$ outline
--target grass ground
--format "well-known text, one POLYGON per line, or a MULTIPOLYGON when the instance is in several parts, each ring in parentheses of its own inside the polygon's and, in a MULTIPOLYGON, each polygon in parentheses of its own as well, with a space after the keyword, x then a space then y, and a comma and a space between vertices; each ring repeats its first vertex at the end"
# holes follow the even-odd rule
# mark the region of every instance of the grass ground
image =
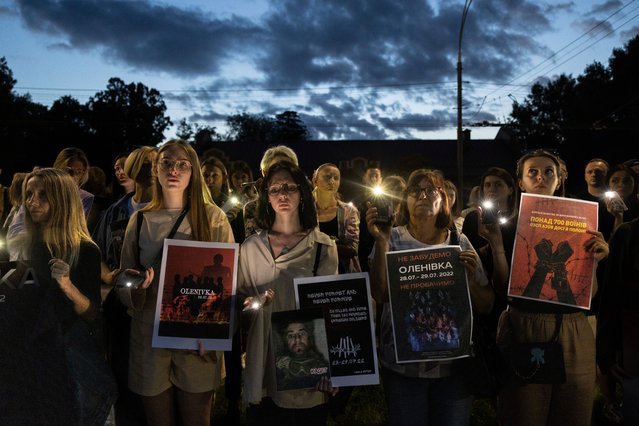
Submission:
MULTIPOLYGON (((346 417, 343 423, 352 426, 381 426, 387 424, 387 414, 382 385, 374 386, 356 387, 353 392, 346 411, 346 417)), ((494 408, 490 400, 482 399, 474 402, 471 420, 471 426, 495 426, 497 422, 494 408)), ((212 415, 212 426, 234 426, 238 423, 233 424, 224 420, 227 402, 223 387, 218 390, 212 415)), ((594 404, 592 425, 597 426, 615 426, 600 415, 601 407, 600 394, 597 390, 594 404)), ((243 408, 241 414, 240 425, 246 425, 243 408)), ((336 426, 335 422, 329 420, 327 426, 336 426)))

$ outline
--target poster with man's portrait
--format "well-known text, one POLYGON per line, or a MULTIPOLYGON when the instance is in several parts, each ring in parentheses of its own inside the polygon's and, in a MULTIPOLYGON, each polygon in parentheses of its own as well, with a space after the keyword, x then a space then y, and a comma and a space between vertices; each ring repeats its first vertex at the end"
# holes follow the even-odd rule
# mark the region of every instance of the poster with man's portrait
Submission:
POLYGON ((323 313, 322 309, 313 308, 300 310, 276 312, 272 313, 272 326, 271 341, 275 355, 275 364, 277 387, 278 391, 315 388, 322 377, 330 377, 326 332, 323 313))
POLYGON ((164 245, 152 343, 152 347, 180 349, 198 349, 198 341, 203 342, 205 350, 231 350, 234 318, 239 245, 235 243, 219 243, 166 239, 164 245))

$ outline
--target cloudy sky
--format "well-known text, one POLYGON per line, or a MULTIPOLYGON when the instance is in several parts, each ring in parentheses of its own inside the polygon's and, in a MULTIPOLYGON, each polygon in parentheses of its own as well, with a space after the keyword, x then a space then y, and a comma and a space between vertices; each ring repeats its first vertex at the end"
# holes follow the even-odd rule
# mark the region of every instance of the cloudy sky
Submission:
MULTIPOLYGON (((458 35, 464 1, 449 0, 241 0, 121 1, 99 0, 0 0, 0 56, 5 56, 17 82, 17 92, 31 94, 34 101, 48 105, 61 96, 69 94, 83 102, 105 86, 110 77, 118 77, 127 82, 140 82, 161 91, 167 103, 169 115, 175 124, 183 117, 223 129, 226 116, 240 112, 274 114, 287 110, 298 111, 315 139, 455 138, 456 117, 456 66, 458 35)), ((639 0, 540 1, 536 0, 474 0, 470 8, 463 37, 464 123, 506 121, 513 100, 523 101, 532 82, 565 73, 581 74, 586 66, 596 60, 606 64, 614 47, 620 47, 639 31, 639 0)), ((490 137, 496 129, 473 128, 473 138, 490 137)))

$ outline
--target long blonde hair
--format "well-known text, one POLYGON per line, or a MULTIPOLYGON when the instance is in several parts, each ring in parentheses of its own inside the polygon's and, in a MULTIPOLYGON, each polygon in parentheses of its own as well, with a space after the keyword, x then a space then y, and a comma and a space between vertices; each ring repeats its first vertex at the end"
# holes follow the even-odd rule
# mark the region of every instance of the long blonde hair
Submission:
POLYGON ((30 172, 25 178, 22 188, 23 205, 25 210, 26 242, 25 246, 30 252, 39 234, 50 253, 52 257, 60 258, 70 265, 75 265, 79 257, 80 245, 82 241, 92 241, 87 228, 84 212, 77 185, 71 176, 58 168, 42 168, 30 172), (27 198, 26 193, 28 180, 37 178, 42 181, 49 205, 50 211, 49 219, 46 224, 38 225, 34 223, 27 209, 27 198))
POLYGON ((184 150, 192 166, 190 182, 185 190, 187 193, 187 202, 190 208, 188 215, 192 231, 192 239, 198 241, 211 241, 213 237, 211 225, 206 209, 214 207, 213 201, 209 191, 204 182, 199 161, 198 156, 192 146, 180 139, 173 139, 162 146, 159 150, 153 166, 154 180, 153 198, 150 202, 142 211, 152 211, 161 209, 163 204, 163 192, 157 176, 158 172, 158 162, 163 152, 170 147, 175 146, 179 147, 184 150))

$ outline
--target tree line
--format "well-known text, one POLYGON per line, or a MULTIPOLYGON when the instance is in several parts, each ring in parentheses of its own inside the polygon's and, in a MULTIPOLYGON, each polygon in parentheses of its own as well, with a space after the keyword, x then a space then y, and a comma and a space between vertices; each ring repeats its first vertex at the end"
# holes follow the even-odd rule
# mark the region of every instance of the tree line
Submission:
MULTIPOLYGON (((96 93, 84 104, 70 96, 62 96, 49 107, 32 101, 30 96, 15 93, 16 80, 4 56, 0 61, 0 138, 5 149, 4 154, 2 182, 7 184, 14 172, 28 170, 33 164, 48 166, 62 146, 75 146, 83 148, 92 162, 106 170, 110 169, 112 160, 117 154, 144 145, 156 145, 165 139, 165 131, 173 124, 166 112, 166 105, 160 92, 141 83, 126 83, 118 78, 111 78, 104 90, 96 93)), ((639 120, 639 34, 622 47, 614 49, 607 65, 595 62, 587 66, 583 74, 576 76, 562 74, 544 83, 535 83, 524 102, 513 102, 511 116, 505 126, 524 149, 543 148, 554 150, 574 164, 582 164, 594 156, 601 156, 613 163, 638 156, 636 124, 639 120), (625 142, 631 148, 621 148, 625 142)), ((177 125, 177 136, 192 141, 201 153, 217 141, 262 142, 266 145, 302 141, 310 138, 308 129, 295 111, 285 111, 272 117, 260 114, 237 113, 226 118, 228 132, 222 134, 214 127, 182 119, 177 125)))

